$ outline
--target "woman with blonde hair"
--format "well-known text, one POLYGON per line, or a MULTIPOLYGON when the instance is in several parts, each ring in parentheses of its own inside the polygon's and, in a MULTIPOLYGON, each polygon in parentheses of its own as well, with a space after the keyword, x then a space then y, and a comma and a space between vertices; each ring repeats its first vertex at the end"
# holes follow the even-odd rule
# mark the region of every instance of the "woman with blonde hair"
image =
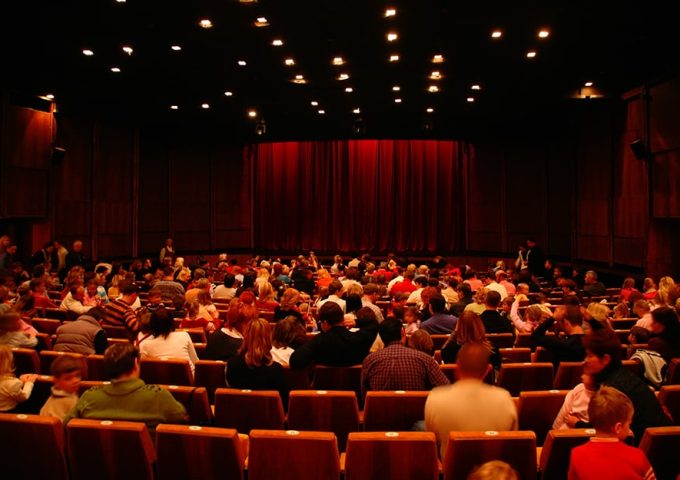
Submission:
POLYGON ((258 390, 278 390, 285 407, 287 403, 289 389, 284 374, 282 365, 274 361, 272 355, 272 341, 271 330, 267 321, 257 318, 251 322, 238 355, 230 359, 227 364, 226 376, 227 384, 231 387, 258 390))
POLYGON ((301 299, 301 296, 299 291, 293 288, 289 288, 284 291, 279 305, 274 308, 274 321, 279 321, 284 319, 289 316, 292 316, 298 319, 299 323, 304 326, 305 322, 303 316, 298 307, 301 299))
POLYGON ((268 280, 260 283, 258 290, 258 298, 256 301, 256 305, 259 310, 265 311, 269 311, 273 312, 279 304, 275 298, 275 292, 271 284, 268 280))
POLYGON ((674 306, 675 302, 678 297, 676 284, 672 277, 668 276, 663 276, 659 281, 659 286, 657 292, 656 298, 654 299, 656 304, 659 306, 674 306))
POLYGON ((322 268, 317 271, 317 280, 316 282, 317 288, 327 287, 333 281, 331 274, 326 268, 322 268))
POLYGON ((510 313, 510 318, 513 324, 519 333, 531 333, 539 325, 541 320, 545 314, 544 310, 537 304, 532 305, 527 308, 524 313, 524 320, 519 316, 518 311, 520 300, 515 300, 512 305, 510 313))
POLYGON ((490 355, 490 363, 496 368, 500 368, 501 358, 498 351, 487 339, 484 325, 479 315, 473 312, 465 311, 459 319, 454 330, 450 335, 445 344, 441 350, 441 355, 444 363, 456 363, 457 355, 462 346, 468 343, 477 343, 485 345, 489 349, 490 355))
POLYGON ((609 321, 609 317, 611 310, 604 304, 592 302, 588 306, 586 310, 587 311, 586 320, 583 324, 585 334, 591 333, 593 330, 597 330, 603 328, 612 328, 609 321))

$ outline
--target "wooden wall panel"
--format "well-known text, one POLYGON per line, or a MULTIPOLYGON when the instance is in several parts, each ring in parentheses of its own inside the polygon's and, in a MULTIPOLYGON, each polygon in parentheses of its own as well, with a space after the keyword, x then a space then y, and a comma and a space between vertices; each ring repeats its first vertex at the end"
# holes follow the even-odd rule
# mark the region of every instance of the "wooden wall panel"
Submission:
POLYGON ((169 169, 168 152, 161 140, 142 137, 140 144, 139 184, 139 226, 138 247, 140 254, 149 255, 153 254, 155 259, 169 233, 169 220, 170 216, 169 203, 169 169))
POLYGON ((551 256, 572 257, 572 246, 574 218, 573 212, 574 198, 574 177, 576 150, 572 142, 561 140, 551 145, 549 151, 549 157, 546 163, 547 174, 546 181, 546 197, 548 217, 547 222, 547 234, 548 238, 545 245, 545 251, 551 256))
POLYGON ((215 231, 214 244, 213 248, 221 251, 233 248, 250 247, 252 242, 251 235, 251 203, 250 166, 241 147, 225 147, 219 158, 215 159, 212 166, 212 197, 215 231))
POLYGON ((651 148, 652 152, 663 152, 667 150, 680 149, 680 123, 678 120, 678 113, 680 110, 680 76, 673 80, 662 83, 655 86, 650 89, 649 93, 651 100, 650 130, 651 136, 651 148))
POLYGON ((652 190, 653 214, 655 218, 680 218, 680 150, 674 150, 661 154, 655 154, 653 158, 652 190))
POLYGON ((482 145, 477 145, 474 158, 469 163, 468 177, 469 181, 468 196, 468 223, 469 227, 467 248, 471 251, 500 251, 504 249, 502 228, 504 223, 505 205, 505 162, 504 151, 500 146, 482 145))

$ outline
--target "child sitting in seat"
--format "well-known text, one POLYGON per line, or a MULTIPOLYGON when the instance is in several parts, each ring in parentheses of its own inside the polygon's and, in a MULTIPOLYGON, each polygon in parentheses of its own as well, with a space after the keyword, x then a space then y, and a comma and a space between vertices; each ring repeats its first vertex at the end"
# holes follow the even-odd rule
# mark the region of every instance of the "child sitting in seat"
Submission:
POLYGON ((616 478, 654 480, 655 475, 645 454, 637 448, 626 445, 623 441, 629 434, 634 411, 633 404, 627 396, 615 388, 603 386, 591 399, 588 409, 590 422, 596 430, 596 434, 588 443, 572 449, 568 476, 568 480, 599 480, 605 478, 616 478))
POLYGON ((62 420, 66 415, 76 404, 78 400, 78 394, 82 376, 82 361, 69 355, 64 355, 56 358, 51 364, 50 371, 54 378, 54 385, 51 389, 52 393, 40 411, 40 415, 56 417, 62 420))
POLYGON ((17 406, 22 402, 28 400, 31 394, 38 375, 34 374, 25 374, 18 378, 14 375, 14 361, 11 349, 5 345, 0 345, 0 412, 13 412, 22 410, 17 406))
POLYGON ((595 382, 591 375, 584 373, 581 376, 582 383, 579 384, 566 395, 564 402, 553 424, 553 429, 558 429, 579 428, 587 426, 581 423, 587 424, 589 420, 588 413, 588 407, 591 399, 596 390, 595 382))

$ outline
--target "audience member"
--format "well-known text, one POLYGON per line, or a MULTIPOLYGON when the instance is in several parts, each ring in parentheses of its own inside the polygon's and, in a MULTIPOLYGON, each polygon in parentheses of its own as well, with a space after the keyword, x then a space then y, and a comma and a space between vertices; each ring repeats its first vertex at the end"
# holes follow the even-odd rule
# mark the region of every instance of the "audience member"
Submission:
POLYGON ((227 314, 227 320, 224 326, 207 337, 206 356, 210 359, 227 361, 232 357, 238 353, 249 325, 254 319, 258 318, 258 312, 253 303, 247 303, 240 299, 233 301, 227 314))
POLYGON ((122 297, 114 300, 105 307, 106 311, 106 317, 102 323, 105 325, 125 327, 127 331, 129 338, 134 338, 139 329, 136 313, 132 306, 138 299, 138 288, 133 282, 126 282, 121 287, 122 297))
POLYGON ((484 324, 485 330, 487 334, 500 333, 511 333, 514 337, 515 330, 510 320, 501 316, 498 310, 501 300, 501 295, 496 291, 487 291, 485 302, 485 310, 479 315, 484 324))
POLYGON ((561 408, 553 423, 553 429, 559 429, 578 428, 587 426, 589 420, 588 413, 588 406, 592 397, 596 390, 594 379, 590 374, 584 373, 581 376, 582 382, 568 392, 561 408))
POLYGON ((272 357, 274 361, 286 366, 290 364, 290 357, 296 348, 307 342, 305 329, 300 323, 297 318, 291 315, 277 322, 272 333, 272 357))
POLYGON ((493 460, 485 463, 476 468, 468 475, 467 480, 520 480, 519 474, 517 472, 511 465, 499 460, 493 460))
POLYGON ((541 346, 550 352, 553 358, 553 363, 556 367, 563 361, 582 361, 585 356, 585 350, 582 341, 584 334, 582 326, 583 320, 583 316, 580 308, 569 305, 566 305, 557 309, 553 317, 546 318, 541 324, 536 327, 531 336, 537 346, 541 346), (556 325, 556 329, 564 332, 565 336, 555 335, 546 335, 547 331, 554 325, 556 325))
POLYGON ((91 309, 86 314, 80 315, 74 322, 64 322, 56 331, 56 340, 53 347, 55 351, 71 352, 78 353, 85 355, 96 354, 102 355, 108 346, 107 335, 99 323, 106 317, 106 311, 101 307, 96 307, 91 309))
POLYGON ((405 345, 410 348, 423 352, 432 357, 434 353, 434 343, 429 333, 423 330, 417 330, 411 335, 405 337, 405 345))
POLYGON ((669 365, 672 359, 680 357, 680 323, 678 315, 674 309, 670 307, 660 307, 653 310, 651 313, 652 320, 651 327, 652 334, 648 340, 649 349, 658 352, 669 365))
POLYGON ((20 404, 27 401, 31 395, 38 374, 27 374, 21 375, 18 379, 14 374, 14 360, 12 350, 6 345, 0 344, 0 412, 6 413, 11 412, 21 412, 20 404))
POLYGON ((42 407, 39 415, 56 417, 62 420, 75 406, 78 400, 78 394, 82 376, 83 363, 81 359, 68 355, 63 355, 54 359, 50 367, 50 372, 53 377, 54 386, 51 389, 51 395, 42 407))
POLYGON ((194 345, 188 332, 182 331, 174 331, 174 320, 167 309, 159 309, 151 313, 150 322, 152 337, 147 339, 140 344, 141 358, 176 359, 188 360, 192 375, 195 370, 195 364, 198 360, 194 345))
POLYGON ((0 306, 0 345, 5 345, 9 347, 28 348, 33 348, 37 346, 38 342, 36 336, 28 332, 23 331, 21 323, 21 318, 19 314, 8 305, 4 304, 0 306))

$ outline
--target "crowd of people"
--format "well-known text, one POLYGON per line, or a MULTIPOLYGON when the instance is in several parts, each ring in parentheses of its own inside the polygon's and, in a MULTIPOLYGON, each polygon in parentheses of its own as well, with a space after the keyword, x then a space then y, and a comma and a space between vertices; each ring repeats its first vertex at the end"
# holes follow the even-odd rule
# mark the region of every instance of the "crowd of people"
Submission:
MULTIPOLYGON (((242 262, 221 253, 215 265, 200 257, 192 263, 177 255, 171 238, 166 241, 157 260, 137 259, 124 266, 88 261, 78 240, 68 252, 60 242, 50 242, 32 256, 30 274, 16 258, 16 246, 4 237, 0 239, 0 411, 21 411, 21 404, 30 397, 35 376, 13 377, 11 347, 39 348, 32 320, 48 309, 61 309, 69 319, 57 329, 54 350, 87 354, 103 354, 113 383, 87 391, 78 399, 79 366, 63 356, 52 364, 55 386, 43 413, 64 418, 122 418, 147 422, 151 428, 161 422, 181 422, 187 414, 164 389, 145 384, 139 377, 139 358, 178 358, 187 360, 193 370, 198 357, 187 328, 204 330, 207 339, 206 358, 225 361, 227 385, 237 388, 279 390, 285 406, 289 391, 282 368, 304 369, 312 365, 345 366, 362 365, 362 390, 431 390, 420 427, 436 433, 443 457, 449 430, 516 430, 517 411, 508 391, 483 382, 501 367, 502 355, 486 336, 492 333, 529 334, 533 343, 549 351, 555 366, 567 361, 584 361, 583 380, 568 396, 553 426, 558 429, 592 425, 602 437, 616 440, 626 438, 630 427, 636 445, 647 427, 671 424, 651 389, 662 385, 672 359, 680 357, 680 288, 670 276, 639 283, 627 277, 611 296, 596 272, 558 266, 545 259, 536 242, 527 242, 513 266, 500 260, 479 272, 466 265, 450 265, 442 256, 420 266, 390 255, 378 262, 367 254, 347 260, 338 255, 324 263, 313 252, 290 259, 254 257, 242 262), (611 323, 617 319, 636 317, 628 343, 645 345, 632 355, 642 363, 644 378, 623 367, 621 342, 611 323), (440 353, 444 363, 457 363, 457 380, 452 386, 433 357, 433 334, 449 335, 440 353), (105 327, 123 331, 131 343, 108 345, 105 327)), ((573 456, 573 478, 591 478, 581 469, 603 450, 611 451, 611 458, 628 455, 640 473, 649 466, 643 458, 605 440, 598 441, 573 456)))

